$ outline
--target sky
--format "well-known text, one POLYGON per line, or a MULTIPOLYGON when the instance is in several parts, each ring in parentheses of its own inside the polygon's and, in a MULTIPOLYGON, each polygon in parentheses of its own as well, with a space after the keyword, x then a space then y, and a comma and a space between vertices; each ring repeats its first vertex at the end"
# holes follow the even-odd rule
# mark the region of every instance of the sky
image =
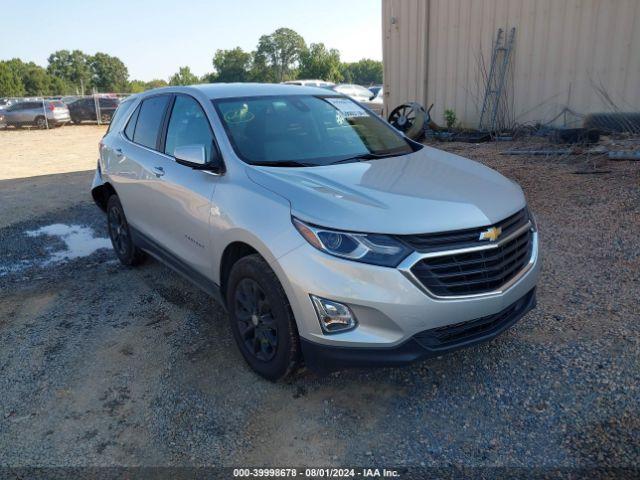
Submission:
POLYGON ((119 57, 129 69, 130 79, 149 80, 156 78, 166 79, 182 66, 188 66, 199 76, 212 71, 212 58, 216 50, 240 47, 247 51, 254 50, 261 35, 268 34, 281 27, 291 28, 303 36, 307 44, 321 42, 340 51, 342 61, 356 61, 362 58, 382 59, 381 0, 262 0, 129 0, 80 1, 76 0, 2 0, 2 27, 0 31, 0 61, 17 57, 46 67, 49 53, 62 49, 79 49, 88 54, 102 52, 119 57))

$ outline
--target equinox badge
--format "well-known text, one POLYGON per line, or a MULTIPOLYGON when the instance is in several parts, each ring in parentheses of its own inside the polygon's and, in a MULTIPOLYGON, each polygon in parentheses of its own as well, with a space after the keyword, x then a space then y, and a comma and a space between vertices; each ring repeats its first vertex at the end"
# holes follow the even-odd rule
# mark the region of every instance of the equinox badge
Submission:
POLYGON ((502 233, 502 229, 499 227, 490 227, 490 228, 480 233, 479 240, 483 240, 496 241, 502 233))

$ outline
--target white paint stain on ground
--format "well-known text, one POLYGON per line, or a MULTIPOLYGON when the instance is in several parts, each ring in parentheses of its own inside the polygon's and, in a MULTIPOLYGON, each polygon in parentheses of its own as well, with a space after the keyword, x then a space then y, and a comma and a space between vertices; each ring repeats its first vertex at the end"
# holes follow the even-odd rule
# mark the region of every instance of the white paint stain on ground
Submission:
POLYGON ((5 265, 0 265, 0 277, 19 272, 28 268, 32 266, 34 262, 27 260, 21 260, 18 262, 13 264, 5 265))
POLYGON ((111 248, 111 241, 107 238, 96 237, 92 228, 76 225, 54 224, 48 226, 42 227, 36 230, 24 232, 30 237, 48 236, 59 237, 65 244, 66 249, 51 252, 49 258, 45 259, 42 265, 45 265, 88 256, 100 249, 105 248, 111 248))

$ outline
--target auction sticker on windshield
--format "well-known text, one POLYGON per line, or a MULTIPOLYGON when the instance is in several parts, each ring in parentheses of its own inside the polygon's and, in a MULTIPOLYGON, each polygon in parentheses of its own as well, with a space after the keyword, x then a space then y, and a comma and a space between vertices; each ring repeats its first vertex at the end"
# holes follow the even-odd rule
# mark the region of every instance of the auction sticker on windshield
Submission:
POLYGON ((343 98, 325 98, 325 100, 333 105, 345 118, 363 117, 367 117, 370 115, 363 108, 353 101, 349 99, 343 98))

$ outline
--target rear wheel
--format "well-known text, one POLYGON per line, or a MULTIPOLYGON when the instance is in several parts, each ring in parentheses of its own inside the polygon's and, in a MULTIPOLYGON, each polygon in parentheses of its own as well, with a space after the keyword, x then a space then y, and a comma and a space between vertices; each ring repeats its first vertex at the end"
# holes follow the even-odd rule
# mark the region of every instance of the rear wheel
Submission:
POLYGON ((40 117, 36 117, 35 122, 36 126, 41 129, 42 129, 46 128, 47 124, 46 119, 42 116, 38 116, 40 117))
POLYGON ((144 258, 143 252, 134 244, 130 229, 128 224, 121 204, 117 195, 112 195, 109 199, 107 205, 107 211, 108 229, 113 248, 120 262, 128 266, 133 266, 139 264, 144 258))
POLYGON ((295 320, 285 293, 277 277, 262 257, 256 254, 241 259, 233 266, 229 277, 226 298, 234 337, 243 356, 252 369, 268 380, 274 381, 284 378, 294 371, 299 361, 300 353, 299 340, 295 320))

